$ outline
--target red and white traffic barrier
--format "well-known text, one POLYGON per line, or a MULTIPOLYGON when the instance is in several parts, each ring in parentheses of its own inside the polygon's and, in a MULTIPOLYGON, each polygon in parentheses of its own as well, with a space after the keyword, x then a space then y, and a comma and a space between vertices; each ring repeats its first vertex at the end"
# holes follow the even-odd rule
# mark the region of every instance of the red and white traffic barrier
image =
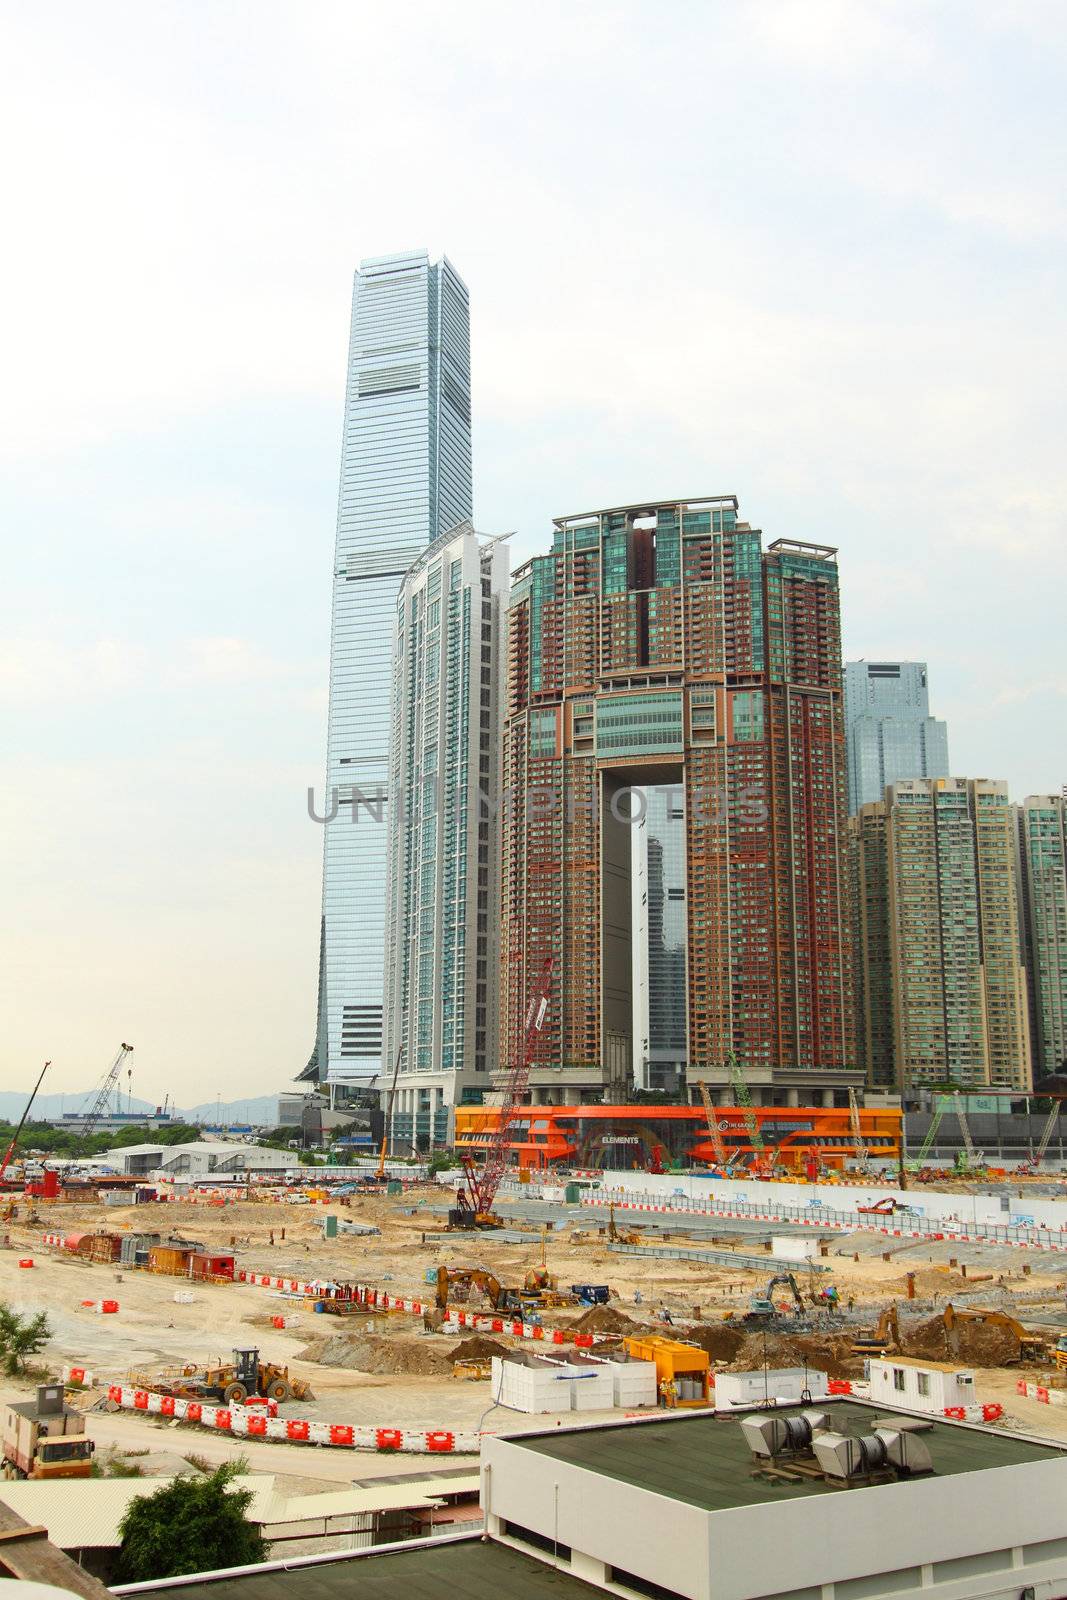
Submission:
POLYGON ((98 1314, 117 1314, 120 1308, 118 1302, 110 1299, 96 1300, 85 1300, 81 1301, 81 1308, 91 1310, 98 1314))
POLYGON ((996 1401, 978 1405, 945 1407, 942 1414, 948 1419, 953 1420, 990 1423, 1001 1419, 1004 1415, 1004 1407, 996 1401))
POLYGON ((81 1365, 66 1364, 62 1369, 62 1383, 67 1384, 76 1384, 88 1387, 95 1386, 95 1373, 81 1365))
MULTIPOLYGON (((524 1320, 485 1313, 477 1313, 449 1307, 449 1316, 460 1328, 489 1333, 509 1334, 515 1337, 557 1344, 573 1344, 579 1348, 590 1348, 597 1342, 612 1335, 584 1334, 562 1329, 551 1329, 524 1320)), ((366 1285, 353 1285, 355 1292, 355 1302, 368 1309, 422 1316, 430 1308, 430 1302, 392 1295, 366 1285)), ((321 1290, 314 1284, 295 1279, 238 1270, 235 1274, 236 1281, 306 1298, 321 1295, 321 1290)))
POLYGON ((1067 1391, 1032 1383, 1020 1378, 1015 1385, 1017 1394, 1044 1404, 1062 1406, 1067 1404, 1067 1391))
POLYGON ((176 1418, 239 1437, 261 1437, 288 1442, 384 1452, 435 1454, 477 1454, 480 1447, 477 1435, 446 1430, 416 1430, 408 1428, 367 1427, 264 1415, 246 1406, 215 1406, 116 1384, 108 1389, 108 1399, 122 1408, 176 1418))

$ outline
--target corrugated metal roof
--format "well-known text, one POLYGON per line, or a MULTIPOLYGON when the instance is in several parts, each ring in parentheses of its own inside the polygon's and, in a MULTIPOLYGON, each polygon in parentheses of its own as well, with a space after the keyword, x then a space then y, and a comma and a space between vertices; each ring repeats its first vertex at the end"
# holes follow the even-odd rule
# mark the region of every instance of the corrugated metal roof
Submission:
MULTIPOLYGON (((0 1499, 31 1524, 46 1526, 51 1542, 66 1551, 83 1548, 116 1546, 120 1543, 119 1526, 131 1502, 175 1481, 170 1477, 136 1479, 106 1478, 11 1481, 0 1484, 0 1499)), ((276 1520, 272 1514, 277 1503, 273 1475, 247 1475, 232 1480, 237 1487, 252 1490, 253 1499, 248 1512, 249 1521, 276 1520)))

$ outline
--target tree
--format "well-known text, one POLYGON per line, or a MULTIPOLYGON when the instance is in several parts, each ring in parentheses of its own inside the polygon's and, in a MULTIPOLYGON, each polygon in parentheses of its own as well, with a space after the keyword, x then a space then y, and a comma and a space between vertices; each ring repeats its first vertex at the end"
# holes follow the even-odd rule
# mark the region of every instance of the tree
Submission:
POLYGON ((41 1311, 32 1317, 22 1316, 6 1305, 0 1303, 0 1355, 6 1375, 15 1376, 24 1371, 28 1358, 38 1353, 51 1335, 51 1329, 45 1313, 41 1311))
POLYGON ((151 1495, 133 1499, 120 1525, 121 1542, 116 1582, 143 1582, 215 1569, 257 1563, 265 1559, 268 1549, 259 1529, 244 1517, 252 1498, 251 1490, 231 1487, 232 1481, 247 1464, 240 1459, 222 1464, 207 1477, 180 1476, 151 1495))

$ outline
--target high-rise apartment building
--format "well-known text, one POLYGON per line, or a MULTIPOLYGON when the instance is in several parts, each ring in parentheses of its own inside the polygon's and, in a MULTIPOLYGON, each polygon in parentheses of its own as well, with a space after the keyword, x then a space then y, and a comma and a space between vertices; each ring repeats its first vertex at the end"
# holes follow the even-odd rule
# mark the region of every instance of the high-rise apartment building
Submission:
POLYGON ((1021 960, 1014 819, 1005 783, 951 778, 905 780, 888 788, 884 802, 865 805, 852 823, 860 1059, 874 1084, 907 1089, 952 1082, 967 1087, 1027 1088, 1030 1082, 1030 1042, 1025 973, 1021 960), (884 1010, 888 992, 893 1000, 891 1037, 884 1010))
POLYGON ((481 542, 468 522, 436 540, 410 568, 397 597, 389 794, 388 905, 385 958, 385 1060, 399 1065, 388 1133, 393 1151, 400 1154, 451 1142, 453 1106, 482 1103, 496 1058, 499 984, 499 732, 503 687, 502 628, 508 600, 507 546, 500 540, 481 542))
POLYGON ((1028 796, 1017 809, 1024 952, 1030 983, 1031 1016, 1035 1073, 1043 1076, 1067 1069, 1067 794, 1028 796))
POLYGON ((334 568, 326 800, 321 943, 316 1044, 304 1076, 337 1085, 369 1085, 382 1070, 383 983, 391 688, 391 649, 397 593, 405 573, 428 544, 472 514, 468 290, 446 259, 432 264, 424 251, 363 261, 354 279, 334 568))
POLYGON ((849 813, 854 815, 862 805, 882 801, 887 786, 910 778, 936 778, 949 776, 947 724, 930 716, 926 664, 918 662, 870 662, 863 660, 845 663, 845 709, 847 740, 849 813))
POLYGON ((552 998, 530 1083, 535 1103, 572 1103, 617 1098, 657 1062, 683 1061, 686 1081, 726 1082, 731 1050, 744 1066, 755 1100, 784 1103, 841 1093, 854 1081, 846 871, 844 732, 835 551, 782 539, 763 552, 760 533, 737 519, 737 501, 730 496, 619 508, 556 520, 551 553, 532 559, 516 576, 511 595, 504 753, 502 1054, 516 1049, 530 986, 548 954, 557 958, 552 998), (642 955, 635 995, 634 942, 642 955))

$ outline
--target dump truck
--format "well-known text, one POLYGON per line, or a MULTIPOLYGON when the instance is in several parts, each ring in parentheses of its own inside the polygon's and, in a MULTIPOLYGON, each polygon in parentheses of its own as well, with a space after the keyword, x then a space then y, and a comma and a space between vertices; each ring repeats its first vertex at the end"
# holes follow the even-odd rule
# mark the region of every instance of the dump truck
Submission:
POLYGON ((130 1373, 131 1381, 154 1392, 181 1398, 222 1401, 226 1404, 242 1404, 251 1396, 273 1399, 280 1404, 290 1399, 309 1400, 314 1398, 310 1385, 304 1380, 290 1375, 288 1367, 261 1361, 258 1347, 241 1347, 233 1349, 231 1361, 214 1363, 205 1367, 189 1366, 161 1370, 154 1374, 130 1373))
POLYGON ((2 1475, 7 1479, 85 1478, 91 1476, 94 1442, 85 1434, 85 1416, 65 1403, 62 1384, 43 1384, 38 1386, 35 1400, 0 1405, 0 1439, 2 1443, 2 1475))

